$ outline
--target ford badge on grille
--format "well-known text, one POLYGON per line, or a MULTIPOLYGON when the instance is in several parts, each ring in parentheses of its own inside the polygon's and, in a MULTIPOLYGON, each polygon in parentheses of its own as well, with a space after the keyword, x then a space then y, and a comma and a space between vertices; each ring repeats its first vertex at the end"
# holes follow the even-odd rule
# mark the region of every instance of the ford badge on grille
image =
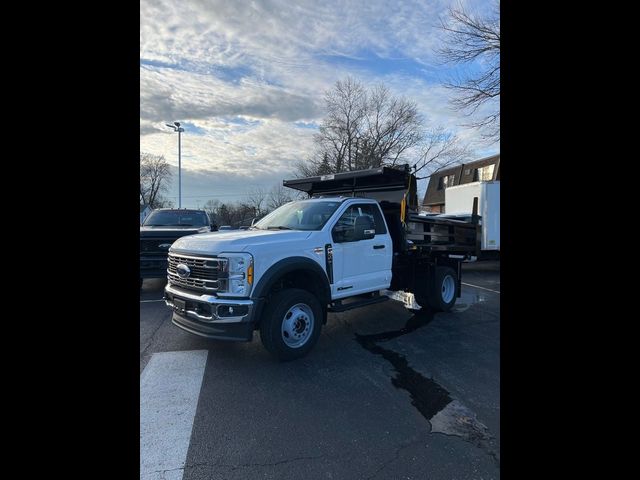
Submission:
POLYGON ((186 278, 189 277, 190 273, 191 273, 190 268, 186 265, 181 263, 176 266, 176 270, 178 275, 182 278, 186 278))

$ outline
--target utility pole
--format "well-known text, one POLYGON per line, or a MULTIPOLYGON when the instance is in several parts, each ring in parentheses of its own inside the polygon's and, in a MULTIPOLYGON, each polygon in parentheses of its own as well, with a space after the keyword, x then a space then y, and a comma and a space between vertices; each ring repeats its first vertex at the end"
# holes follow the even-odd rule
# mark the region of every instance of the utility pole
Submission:
POLYGON ((179 159, 178 172, 179 178, 178 185, 179 189, 178 202, 178 208, 181 208, 181 134, 185 129, 180 127, 180 122, 174 122, 174 124, 166 124, 168 127, 173 129, 173 131, 178 133, 178 161, 179 159))

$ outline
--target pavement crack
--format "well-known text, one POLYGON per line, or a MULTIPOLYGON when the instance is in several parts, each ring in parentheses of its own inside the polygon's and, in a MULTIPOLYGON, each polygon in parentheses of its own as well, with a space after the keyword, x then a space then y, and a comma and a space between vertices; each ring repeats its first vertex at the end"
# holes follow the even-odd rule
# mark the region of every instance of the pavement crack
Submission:
POLYGON ((432 378, 427 378, 410 366, 405 356, 393 350, 382 347, 377 343, 392 339, 413 331, 429 323, 433 317, 433 313, 427 311, 423 315, 411 317, 403 328, 399 330, 367 335, 355 334, 356 341, 366 350, 387 360, 393 367, 396 373, 391 379, 392 384, 397 388, 409 392, 411 403, 429 423, 431 428, 430 433, 439 433, 455 436, 481 449, 490 456, 499 467, 499 457, 493 446, 494 439, 487 427, 476 418, 476 414, 452 397, 449 392, 432 378))
POLYGON ((422 443, 423 440, 417 440, 399 446, 394 452, 393 456, 389 459, 383 462, 372 474, 365 478, 365 480, 370 480, 379 474, 383 470, 388 466, 394 462, 399 459, 401 452, 407 448, 417 444, 422 443))
POLYGON ((158 331, 162 326, 164 322, 162 321, 161 321, 150 336, 148 342, 146 346, 140 354, 140 357, 143 358, 147 351, 153 343, 153 341, 158 331))

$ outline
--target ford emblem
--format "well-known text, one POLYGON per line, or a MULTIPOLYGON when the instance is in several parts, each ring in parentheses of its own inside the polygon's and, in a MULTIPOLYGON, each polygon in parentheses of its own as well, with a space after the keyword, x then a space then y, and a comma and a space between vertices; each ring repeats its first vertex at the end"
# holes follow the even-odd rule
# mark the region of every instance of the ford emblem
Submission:
POLYGON ((182 278, 186 278, 189 277, 191 272, 189 267, 186 265, 182 263, 177 265, 176 269, 178 276, 182 278))

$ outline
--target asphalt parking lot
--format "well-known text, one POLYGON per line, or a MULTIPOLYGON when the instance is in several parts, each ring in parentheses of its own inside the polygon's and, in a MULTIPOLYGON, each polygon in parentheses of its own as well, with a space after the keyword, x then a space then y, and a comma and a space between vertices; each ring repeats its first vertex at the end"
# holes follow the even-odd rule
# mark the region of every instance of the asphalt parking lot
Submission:
POLYGON ((171 313, 161 300, 164 280, 146 280, 140 295, 141 444, 141 479, 240 479, 249 478, 280 479, 495 479, 500 477, 500 273, 499 262, 478 262, 463 265, 463 293, 452 313, 410 312, 397 302, 391 301, 330 316, 317 345, 307 357, 290 363, 278 363, 262 348, 257 331, 251 343, 216 342, 189 335, 171 324, 171 313))

